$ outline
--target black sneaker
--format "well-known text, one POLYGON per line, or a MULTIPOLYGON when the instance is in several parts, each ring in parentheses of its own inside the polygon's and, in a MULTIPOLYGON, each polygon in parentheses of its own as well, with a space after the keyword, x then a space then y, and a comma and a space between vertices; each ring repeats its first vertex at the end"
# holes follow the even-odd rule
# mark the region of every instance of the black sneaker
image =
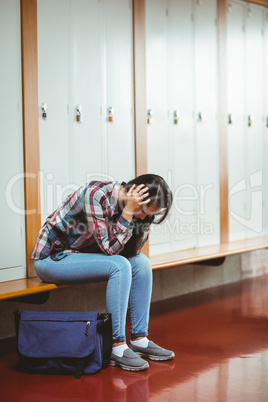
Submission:
POLYGON ((113 366, 117 366, 125 370, 134 371, 141 371, 147 369, 149 366, 148 362, 139 357, 139 356, 130 349, 129 348, 124 351, 124 352, 122 357, 120 357, 112 353, 111 352, 110 361, 110 365, 113 366))
POLYGON ((175 353, 169 350, 164 349, 153 342, 151 341, 150 340, 147 347, 139 347, 132 344, 131 343, 128 345, 130 349, 140 356, 143 357, 153 360, 158 361, 165 361, 173 359, 175 357, 175 353))

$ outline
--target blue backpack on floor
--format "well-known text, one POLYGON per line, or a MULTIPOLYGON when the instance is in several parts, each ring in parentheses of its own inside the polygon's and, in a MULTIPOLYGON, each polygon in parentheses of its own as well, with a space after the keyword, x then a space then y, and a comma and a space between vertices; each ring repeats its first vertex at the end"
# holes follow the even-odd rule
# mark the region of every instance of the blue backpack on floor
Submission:
POLYGON ((74 374, 76 378, 80 378, 82 374, 94 374, 98 372, 109 365, 110 356, 112 347, 112 335, 111 314, 99 314, 95 312, 86 313, 82 312, 54 312, 18 311, 15 314, 19 363, 19 368, 24 371, 32 373, 67 373, 74 374))

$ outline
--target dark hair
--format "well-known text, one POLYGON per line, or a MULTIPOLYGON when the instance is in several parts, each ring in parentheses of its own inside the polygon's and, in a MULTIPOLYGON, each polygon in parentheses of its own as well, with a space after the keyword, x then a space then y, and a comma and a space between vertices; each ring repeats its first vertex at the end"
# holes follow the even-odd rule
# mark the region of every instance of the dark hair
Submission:
POLYGON ((147 205, 155 208, 160 209, 160 213, 156 215, 150 217, 148 216, 143 220, 133 217, 134 226, 133 231, 133 235, 125 245, 124 248, 120 254, 126 257, 131 257, 137 254, 138 247, 143 234, 145 228, 152 223, 159 224, 163 222, 167 216, 171 207, 173 199, 172 193, 168 185, 162 177, 158 175, 152 174, 145 174, 139 176, 132 180, 127 183, 122 183, 127 192, 134 184, 137 186, 143 183, 148 189, 149 195, 145 200, 149 198, 151 200, 147 205))

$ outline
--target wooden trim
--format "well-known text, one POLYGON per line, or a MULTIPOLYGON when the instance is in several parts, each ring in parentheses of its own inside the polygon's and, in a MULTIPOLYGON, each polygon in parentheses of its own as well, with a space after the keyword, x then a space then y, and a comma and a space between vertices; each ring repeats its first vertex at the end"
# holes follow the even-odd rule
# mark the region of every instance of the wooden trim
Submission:
POLYGON ((23 115, 23 135, 24 157, 24 167, 25 177, 24 181, 25 203, 26 257, 27 276, 31 277, 36 275, 33 262, 30 257, 41 226, 40 203, 39 172, 39 125, 38 102, 38 67, 37 38, 37 0, 21 0, 21 41, 22 63, 22 93, 23 115))
POLYGON ((220 154, 220 235, 221 243, 225 243, 229 241, 229 224, 228 201, 228 137, 227 114, 227 105, 226 82, 227 69, 226 50, 226 46, 227 24, 226 20, 227 14, 227 0, 218 0, 218 26, 219 68, 219 132, 220 154))
MULTIPOLYGON (((145 31, 145 0, 133 0, 133 52, 134 74, 134 116, 135 138, 135 172, 136 176, 147 173, 148 172, 147 161, 147 125, 146 102, 146 59, 145 44, 146 40, 145 31)), ((149 255, 149 241, 147 241, 142 250, 143 254, 149 255)))
POLYGON ((248 3, 254 3, 254 4, 263 6, 268 7, 268 0, 242 0, 248 3))
POLYGON ((134 72, 134 114, 135 136, 135 147, 136 169, 136 176, 147 173, 147 133, 146 110, 146 62, 145 43, 146 39, 145 34, 145 0, 133 0, 133 50, 134 72))

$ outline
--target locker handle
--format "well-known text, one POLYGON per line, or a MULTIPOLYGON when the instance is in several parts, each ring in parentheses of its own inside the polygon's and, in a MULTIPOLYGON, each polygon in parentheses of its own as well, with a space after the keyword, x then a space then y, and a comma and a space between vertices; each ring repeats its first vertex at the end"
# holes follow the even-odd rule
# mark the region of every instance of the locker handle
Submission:
POLYGON ((266 127, 268 127, 268 115, 266 118, 266 127))
POLYGON ((47 118, 47 106, 44 102, 41 106, 41 114, 43 119, 46 120, 47 118))
POLYGON ((179 115, 178 110, 174 110, 173 116, 174 118, 174 124, 178 124, 179 122, 179 115))
POLYGON ((78 122, 82 122, 82 107, 81 105, 77 105, 76 108, 76 121, 78 122))
POLYGON ((148 109, 147 112, 147 122, 148 124, 152 124, 153 118, 152 119, 153 114, 152 113, 152 109, 148 109))
POLYGON ((232 116, 230 113, 228 116, 228 124, 233 124, 232 116))
POLYGON ((251 127, 252 125, 253 118, 252 115, 248 115, 248 127, 251 127))
POLYGON ((114 109, 113 107, 109 107, 108 110, 108 121, 110 122, 114 122, 114 109))
POLYGON ((204 115, 203 112, 199 112, 198 115, 198 122, 203 123, 204 119, 204 115))

